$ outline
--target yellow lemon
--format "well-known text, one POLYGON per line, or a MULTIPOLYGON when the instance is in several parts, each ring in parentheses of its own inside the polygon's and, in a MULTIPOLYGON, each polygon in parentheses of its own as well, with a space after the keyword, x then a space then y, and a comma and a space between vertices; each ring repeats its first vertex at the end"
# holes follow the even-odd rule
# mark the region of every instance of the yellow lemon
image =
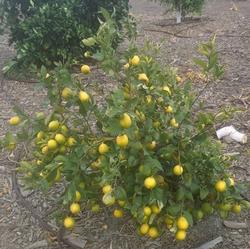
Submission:
POLYGON ((149 82, 149 79, 145 73, 140 73, 138 76, 138 80, 143 81, 147 82, 145 83, 149 82))
POLYGON ((42 150, 42 154, 47 154, 49 150, 48 146, 47 145, 43 147, 42 150))
POLYGON ((114 204, 115 202, 115 198, 111 193, 108 193, 104 194, 104 195, 102 199, 103 203, 108 206, 110 206, 114 204))
POLYGON ((179 126, 180 125, 176 122, 175 118, 172 118, 170 121, 170 125, 175 128, 178 128, 179 126))
POLYGON ((230 177, 228 180, 229 180, 230 184, 230 186, 234 186, 235 184, 234 179, 230 177))
POLYGON ((88 102, 90 100, 90 96, 88 95, 89 94, 84 91, 80 91, 78 96, 79 96, 80 101, 83 103, 88 102))
POLYGON ((62 125, 61 127, 61 131, 64 135, 67 134, 68 130, 67 126, 66 125, 62 125))
POLYGON ((146 216, 150 216, 152 212, 151 208, 149 206, 145 206, 143 210, 144 215, 146 216))
POLYGON ((72 137, 69 137, 67 141, 67 145, 70 147, 74 146, 75 145, 77 141, 72 137))
POLYGON ((76 214, 80 213, 80 205, 77 203, 72 203, 70 206, 70 210, 72 214, 76 214))
POLYGON ((64 136, 64 135, 58 133, 58 134, 55 135, 55 139, 58 144, 64 144, 66 140, 64 136))
POLYGON ((99 204, 95 204, 91 207, 91 211, 95 213, 98 213, 100 210, 101 209, 99 204))
POLYGON ((234 206, 233 204, 232 211, 233 212, 237 214, 240 214, 241 210, 241 205, 239 204, 235 204, 234 206))
POLYGON ((140 59, 139 56, 135 55, 131 60, 131 64, 134 66, 136 66, 140 63, 140 59))
POLYGON ((178 230, 175 235, 175 239, 179 241, 181 241, 185 240, 186 236, 186 231, 184 230, 178 230))
POLYGON ((57 140, 51 139, 50 139, 47 144, 48 148, 48 149, 52 151, 57 149, 58 145, 56 141, 57 140))
POLYGON ((91 71, 89 66, 87 65, 82 65, 81 70, 82 73, 85 74, 89 74, 90 72, 91 71))
POLYGON ((151 95, 147 95, 146 98, 146 100, 147 104, 151 104, 152 102, 152 96, 151 95))
POLYGON ((37 160, 36 163, 37 165, 41 165, 42 163, 42 161, 41 160, 37 160))
POLYGON ((37 112, 36 115, 36 119, 41 120, 45 119, 45 114, 42 112, 37 112))
POLYGON ((124 200, 118 200, 118 204, 122 207, 124 207, 126 203, 124 200))
POLYGON ((70 88, 66 87, 62 90, 62 92, 61 96, 65 99, 66 99, 70 98, 73 94, 72 90, 70 88))
POLYGON ((59 153, 64 154, 65 154, 66 150, 67 150, 65 146, 61 146, 59 149, 59 153))
POLYGON ((45 135, 43 131, 41 131, 37 133, 36 138, 39 140, 43 139, 45 135))
POLYGON ((104 186, 103 185, 102 191, 104 194, 109 193, 113 192, 112 191, 112 186, 108 184, 104 186))
POLYGON ((98 150, 100 154, 104 154, 108 152, 109 150, 109 146, 104 143, 103 143, 99 145, 98 150))
POLYGON ((119 209, 115 209, 113 213, 113 216, 117 218, 120 218, 124 216, 124 214, 123 210, 119 209))
POLYGON ((160 121, 154 121, 153 124, 154 129, 155 128, 159 128, 161 125, 160 121))
POLYGON ((169 87, 167 86, 165 86, 161 89, 166 92, 170 95, 171 95, 171 91, 169 87))
POLYGON ((56 131, 59 127, 60 124, 58 120, 54 120, 52 121, 48 124, 48 127, 51 132, 52 131, 56 131))
POLYGON ((56 173, 55 180, 57 182, 59 182, 61 179, 61 172, 60 168, 58 168, 56 173))
POLYGON ((96 161, 92 162, 90 166, 93 170, 97 170, 100 169, 101 165, 101 161, 99 157, 96 161))
POLYGON ((167 216, 164 221, 166 225, 173 225, 174 221, 175 220, 171 217, 167 216))
POLYGON ((147 177, 144 181, 144 185, 147 189, 151 189, 155 188, 157 183, 156 182, 155 178, 151 176, 152 177, 147 177))
POLYGON ((153 239, 157 239, 155 238, 159 237, 159 233, 157 228, 156 227, 152 227, 150 228, 149 228, 148 232, 148 236, 153 239))
POLYGON ((144 223, 146 224, 142 224, 140 227, 140 233, 143 235, 147 234, 149 230, 149 228, 150 228, 148 224, 144 223))
POLYGON ((78 191, 76 191, 75 194, 75 201, 78 202, 81 200, 81 193, 78 191))
POLYGON ((220 204, 219 207, 222 211, 229 211, 232 207, 233 206, 229 203, 223 203, 225 204, 220 204))
POLYGON ((116 143, 119 147, 124 148, 128 145, 129 139, 128 141, 128 137, 125 133, 124 135, 117 136, 116 139, 116 143))
POLYGON ((8 146, 7 144, 7 149, 11 151, 15 149, 16 147, 16 143, 14 142, 9 142, 8 146))
POLYGON ((176 224, 178 229, 180 230, 184 230, 188 229, 189 225, 188 221, 187 220, 184 216, 180 216, 177 220, 177 223, 176 224))
POLYGON ((175 167, 174 165, 173 171, 174 175, 179 176, 183 174, 183 167, 180 165, 176 165, 175 167))
POLYGON ((182 79, 180 76, 176 76, 176 82, 179 83, 183 80, 182 79))
POLYGON ((74 219, 71 217, 66 217, 64 220, 64 227, 67 229, 72 229, 74 227, 75 223, 74 219))
POLYGON ((12 117, 9 121, 9 124, 13 126, 15 126, 19 124, 20 124, 21 120, 20 117, 16 116, 12 117))
POLYGON ((125 112, 120 120, 120 123, 121 127, 125 128, 129 128, 131 126, 132 122, 131 117, 126 113, 125 112))
POLYGON ((162 186, 165 185, 166 182, 165 181, 164 177, 160 175, 156 175, 155 178, 156 181, 158 185, 162 186))
POLYGON ((126 63, 123 67, 125 68, 123 69, 128 69, 129 67, 129 63, 126 63))
POLYGON ((152 141, 152 142, 146 144, 147 149, 152 150, 154 150, 156 147, 156 141, 152 141))
POLYGON ((84 189, 86 185, 84 181, 81 181, 78 186, 82 189, 84 189))
POLYGON ((215 188, 217 192, 225 192, 226 190, 226 182, 222 180, 221 180, 217 182, 216 181, 215 188))
POLYGON ((160 209, 157 205, 153 204, 155 205, 151 205, 151 209, 154 214, 158 214, 162 211, 160 209))
POLYGON ((172 113, 173 112, 173 108, 171 106, 167 106, 166 108, 165 106, 165 112, 168 113, 172 113))

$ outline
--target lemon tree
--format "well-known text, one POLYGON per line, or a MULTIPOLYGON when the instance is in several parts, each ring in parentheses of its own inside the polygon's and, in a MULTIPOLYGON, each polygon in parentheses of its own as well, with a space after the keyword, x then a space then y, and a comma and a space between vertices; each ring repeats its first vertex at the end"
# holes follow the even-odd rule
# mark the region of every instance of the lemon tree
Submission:
POLYGON ((204 0, 159 0, 160 2, 161 3, 171 7, 175 10, 177 11, 177 23, 181 22, 182 17, 185 17, 187 14, 192 13, 200 13, 204 4, 204 0))
MULTIPOLYGON (((18 115, 12 118, 9 123, 17 128, 15 133, 7 133, 0 145, 11 150, 15 148, 17 142, 29 144, 31 153, 20 162, 19 172, 23 174, 23 180, 31 187, 47 190, 59 182, 65 183, 65 189, 61 194, 60 205, 63 218, 60 222, 68 229, 72 229, 81 211, 81 203, 87 203, 93 212, 99 212, 106 207, 112 211, 112 217, 121 219, 125 215, 132 216, 138 227, 137 232, 141 235, 156 239, 165 229, 174 233, 176 240, 184 240, 190 227, 196 222, 217 211, 224 218, 229 212, 240 213, 244 204, 240 195, 241 185, 226 172, 229 162, 221 153, 221 144, 210 135, 217 115, 203 112, 202 109, 191 112, 197 98, 191 89, 191 82, 184 82, 174 69, 159 64, 148 50, 144 53, 133 47, 126 51, 122 58, 109 57, 101 51, 92 58, 102 58, 100 65, 108 72, 113 69, 112 75, 118 80, 117 87, 107 98, 105 104, 100 106, 87 88, 82 86, 80 80, 61 65, 52 71, 48 71, 43 67, 40 73, 42 85, 46 88, 52 109, 47 114, 39 113, 32 117, 16 109, 18 115), (116 67, 112 68, 115 60, 116 67)), ((207 79, 211 72, 216 76, 220 76, 222 72, 215 48, 215 39, 199 47, 200 54, 205 56, 206 60, 197 59, 196 63, 200 65, 207 79)), ((78 69, 82 75, 94 73, 90 65, 85 65, 78 69)), ((97 42, 101 41, 98 36, 93 38, 97 42)))

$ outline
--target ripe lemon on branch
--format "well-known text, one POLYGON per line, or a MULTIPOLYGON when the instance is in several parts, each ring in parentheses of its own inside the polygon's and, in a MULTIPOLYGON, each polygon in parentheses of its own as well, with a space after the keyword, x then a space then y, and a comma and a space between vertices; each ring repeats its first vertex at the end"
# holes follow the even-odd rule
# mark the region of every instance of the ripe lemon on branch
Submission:
POLYGON ((174 175, 179 176, 183 174, 183 167, 180 165, 176 165, 175 167, 174 165, 173 171, 174 175))
POLYGON ((125 112, 120 120, 120 123, 121 127, 125 128, 129 128, 132 124, 132 120, 130 116, 126 113, 125 112))
POLYGON ((140 227, 140 232, 142 235, 146 235, 148 233, 149 229, 150 228, 148 224, 144 223, 146 224, 142 224, 140 227))
POLYGON ((73 229, 73 228, 75 224, 75 220, 71 217, 66 217, 64 220, 64 227, 67 229, 73 229))
POLYGON ((187 220, 184 216, 182 216, 178 218, 176 224, 178 229, 180 230, 184 230, 188 229, 189 225, 188 221, 187 220))
POLYGON ((90 99, 90 97, 88 93, 84 91, 80 91, 78 96, 79 96, 80 101, 83 103, 85 103, 89 101, 90 99))
POLYGON ((55 131, 59 128, 60 124, 58 120, 54 120, 50 122, 49 121, 48 127, 50 131, 55 131))
POLYGON ((144 181, 144 185, 147 189, 151 189, 155 188, 157 184, 155 178, 151 176, 152 177, 147 177, 144 181))
POLYGON ((215 188, 217 192, 225 192, 227 188, 226 183, 225 181, 221 180, 217 182, 216 181, 215 188))
POLYGON ((108 184, 104 186, 103 185, 102 192, 105 194, 113 192, 112 191, 112 186, 108 184))
POLYGON ((20 124, 21 120, 19 116, 15 116, 13 117, 9 120, 9 124, 13 126, 15 126, 19 124, 20 124))
POLYGON ((70 206, 70 210, 72 214, 76 214, 80 213, 80 209, 81 211, 80 206, 78 203, 72 203, 70 206))
POLYGON ((62 95, 61 93, 62 97, 62 98, 66 99, 70 98, 73 94, 72 90, 70 88, 66 87, 62 90, 62 95))
POLYGON ((91 71, 89 66, 87 65, 82 65, 81 70, 82 73, 85 74, 89 74, 90 72, 91 71))
POLYGON ((135 66, 139 65, 140 61, 140 60, 139 56, 135 55, 131 60, 131 64, 134 66, 135 66))
POLYGON ((98 151, 101 155, 107 153, 109 150, 109 146, 107 144, 103 143, 99 145, 98 150, 98 151))
POLYGON ((123 135, 117 136, 116 139, 116 143, 119 147, 124 148, 126 148, 129 142, 128 136, 125 134, 123 135))

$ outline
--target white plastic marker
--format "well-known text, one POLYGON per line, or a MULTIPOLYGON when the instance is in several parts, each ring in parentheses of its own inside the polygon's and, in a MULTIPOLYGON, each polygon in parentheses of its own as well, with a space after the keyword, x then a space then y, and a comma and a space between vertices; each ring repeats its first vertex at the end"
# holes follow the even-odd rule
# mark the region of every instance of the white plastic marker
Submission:
POLYGON ((244 134, 239 132, 232 126, 226 126, 228 127, 224 127, 216 131, 216 132, 218 139, 220 139, 224 137, 228 137, 235 141, 243 144, 247 143, 247 136, 244 134))

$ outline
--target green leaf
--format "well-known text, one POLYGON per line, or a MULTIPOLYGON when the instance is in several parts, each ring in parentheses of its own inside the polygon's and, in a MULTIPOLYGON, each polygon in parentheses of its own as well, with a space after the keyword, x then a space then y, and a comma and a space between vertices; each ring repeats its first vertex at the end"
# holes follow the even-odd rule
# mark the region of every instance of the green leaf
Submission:
POLYGON ((147 157, 144 163, 144 167, 150 168, 151 169, 151 173, 154 174, 160 171, 162 171, 162 166, 160 162, 156 159, 150 158, 152 157, 147 157))
POLYGON ((169 204, 169 205, 166 210, 168 211, 166 212, 170 215, 175 217, 176 216, 180 213, 181 209, 181 205, 177 204, 169 204))
POLYGON ((156 201, 163 202, 163 198, 164 198, 163 194, 164 194, 163 190, 160 188, 156 188, 152 190, 151 189, 150 198, 150 203, 154 203, 156 201))
POLYGON ((119 186, 115 188, 114 193, 117 200, 126 200, 127 196, 125 189, 120 186, 119 186))
POLYGON ((200 199, 203 200, 207 197, 209 193, 208 189, 203 187, 203 188, 200 189, 200 199))
POLYGON ((191 213, 187 211, 183 211, 183 215, 187 220, 190 226, 194 225, 193 224, 193 218, 191 213))

